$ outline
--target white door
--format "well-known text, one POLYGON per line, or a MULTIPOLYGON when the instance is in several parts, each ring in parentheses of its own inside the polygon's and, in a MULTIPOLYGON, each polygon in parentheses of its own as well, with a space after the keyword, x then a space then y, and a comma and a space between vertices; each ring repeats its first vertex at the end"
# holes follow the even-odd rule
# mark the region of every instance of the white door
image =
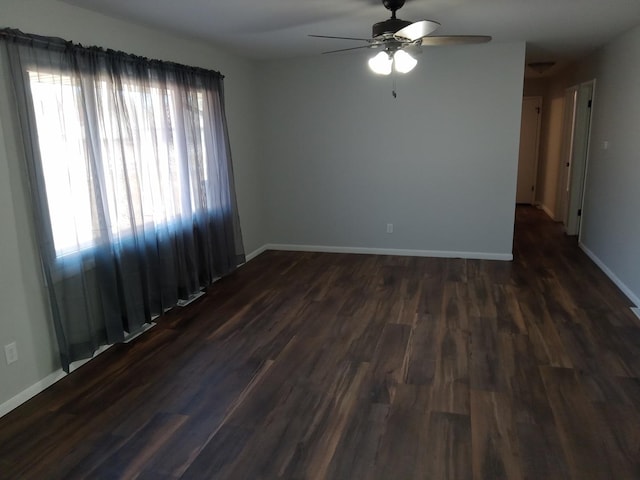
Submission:
POLYGON ((591 81, 572 88, 575 93, 575 101, 573 123, 570 153, 567 170, 566 195, 566 207, 564 219, 565 232, 569 235, 578 235, 580 231, 583 198, 589 145, 592 103, 595 81, 591 81))
POLYGON ((566 227, 568 221, 569 201, 569 193, 571 166, 571 161, 573 154, 573 146, 575 131, 576 107, 577 103, 578 87, 571 87, 565 90, 563 125, 562 156, 561 171, 559 177, 557 195, 558 202, 556 206, 556 211, 560 213, 560 218, 566 227))
POLYGON ((516 203, 533 204, 535 200, 535 194, 537 171, 541 105, 541 97, 523 97, 520 139, 517 184, 516 203))

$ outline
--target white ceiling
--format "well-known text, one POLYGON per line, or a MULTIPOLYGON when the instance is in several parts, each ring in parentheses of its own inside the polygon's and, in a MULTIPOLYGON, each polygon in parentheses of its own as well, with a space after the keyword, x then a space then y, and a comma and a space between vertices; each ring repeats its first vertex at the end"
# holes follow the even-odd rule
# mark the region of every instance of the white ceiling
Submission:
MULTIPOLYGON (((318 54, 324 51, 355 46, 355 42, 309 38, 307 34, 316 34, 370 38, 372 24, 390 17, 380 0, 93 0, 64 0, 70 3, 110 15, 203 39, 228 48, 242 55, 257 59, 278 58, 318 54)), ((496 42, 527 41, 527 61, 551 61, 562 62, 580 57, 622 32, 640 24, 640 0, 408 0, 398 14, 399 18, 412 21, 427 19, 438 21, 443 25, 436 33, 440 35, 457 34, 491 35, 496 42)))

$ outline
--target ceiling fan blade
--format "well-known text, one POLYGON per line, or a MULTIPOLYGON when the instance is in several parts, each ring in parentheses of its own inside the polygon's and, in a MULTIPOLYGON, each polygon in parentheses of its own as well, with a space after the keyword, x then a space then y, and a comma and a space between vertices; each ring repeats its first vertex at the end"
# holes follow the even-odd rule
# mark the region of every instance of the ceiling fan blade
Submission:
POLYGON ((461 35, 455 36, 429 36, 422 38, 422 46, 456 45, 484 43, 489 42, 492 38, 491 36, 471 35, 461 35))
POLYGON ((340 37, 336 36, 316 35, 307 35, 310 37, 319 38, 336 39, 347 40, 364 41, 368 43, 369 43, 373 40, 371 39, 358 38, 350 37, 340 37))
POLYGON ((393 36, 397 39, 402 39, 412 41, 414 41, 424 37, 435 31, 440 25, 437 21, 426 20, 415 22, 397 31, 393 36))
POLYGON ((325 54, 330 54, 348 51, 362 49, 374 49, 378 48, 382 45, 380 44, 370 44, 372 45, 367 45, 355 47, 348 48, 322 52, 323 56, 325 54))

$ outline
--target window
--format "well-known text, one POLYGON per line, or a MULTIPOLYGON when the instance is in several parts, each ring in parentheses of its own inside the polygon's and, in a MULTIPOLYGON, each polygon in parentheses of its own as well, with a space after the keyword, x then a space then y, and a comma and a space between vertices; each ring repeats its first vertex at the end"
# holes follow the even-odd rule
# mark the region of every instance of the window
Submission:
POLYGON ((97 47, 86 47, 61 39, 22 33, 11 29, 0 29, 0 62, 13 94, 3 105, 21 140, 16 146, 18 157, 22 157, 33 211, 34 229, 62 366, 68 372, 71 362, 90 357, 100 345, 120 342, 130 333, 141 331, 150 319, 197 293, 245 261, 235 195, 232 163, 224 107, 224 76, 215 71, 147 58, 97 47))
POLYGON ((205 137, 204 91, 200 89, 181 92, 175 85, 152 82, 147 84, 125 79, 116 85, 106 76, 94 79, 89 87, 79 84, 82 80, 64 72, 28 71, 37 127, 39 145, 55 254, 60 257, 94 247, 104 241, 115 242, 131 235, 131 230, 149 225, 173 227, 181 220, 211 206, 206 200, 209 178, 205 137), (189 134, 185 134, 185 128, 175 128, 181 122, 191 122, 189 134))

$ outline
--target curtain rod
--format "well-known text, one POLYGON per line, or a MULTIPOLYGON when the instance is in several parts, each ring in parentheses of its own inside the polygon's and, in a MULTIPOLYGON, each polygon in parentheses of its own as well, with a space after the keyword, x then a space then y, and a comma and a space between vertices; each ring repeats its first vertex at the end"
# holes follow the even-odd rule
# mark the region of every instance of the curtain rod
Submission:
POLYGON ((197 72, 216 75, 223 79, 225 78, 219 71, 198 67, 192 66, 170 61, 155 59, 150 59, 146 57, 112 49, 95 46, 87 46, 57 37, 44 36, 33 34, 25 33, 17 29, 7 28, 2 28, 0 31, 0 39, 17 41, 27 44, 39 44, 46 48, 65 50, 68 49, 97 54, 105 56, 115 56, 122 57, 129 61, 147 64, 160 64, 178 69, 197 73, 197 72))

